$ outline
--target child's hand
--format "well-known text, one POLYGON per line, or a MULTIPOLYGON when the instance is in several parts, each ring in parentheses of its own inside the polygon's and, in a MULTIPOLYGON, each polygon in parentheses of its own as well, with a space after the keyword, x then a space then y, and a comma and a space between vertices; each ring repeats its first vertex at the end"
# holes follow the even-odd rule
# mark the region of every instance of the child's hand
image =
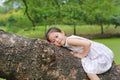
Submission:
POLYGON ((78 58, 83 58, 84 57, 81 53, 74 51, 69 52, 74 56, 78 58))

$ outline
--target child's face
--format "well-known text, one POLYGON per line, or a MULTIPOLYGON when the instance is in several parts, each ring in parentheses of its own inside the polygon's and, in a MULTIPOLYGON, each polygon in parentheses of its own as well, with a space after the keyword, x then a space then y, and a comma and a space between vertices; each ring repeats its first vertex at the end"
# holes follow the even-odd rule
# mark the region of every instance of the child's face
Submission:
POLYGON ((48 34, 48 38, 52 44, 56 45, 57 46, 63 46, 65 43, 66 37, 64 32, 63 31, 61 32, 52 32, 48 34))

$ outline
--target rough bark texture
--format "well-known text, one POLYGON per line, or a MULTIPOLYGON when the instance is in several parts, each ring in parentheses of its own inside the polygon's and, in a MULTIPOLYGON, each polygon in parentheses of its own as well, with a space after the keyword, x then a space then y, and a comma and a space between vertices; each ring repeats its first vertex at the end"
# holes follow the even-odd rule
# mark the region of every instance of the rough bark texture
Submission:
MULTIPOLYGON (((50 44, 45 40, 39 39, 34 39, 23 37, 18 35, 5 32, 1 30, 0 33, 0 77, 6 78, 8 80, 88 80, 88 79, 81 65, 80 59, 74 57, 69 53, 70 51, 64 48, 56 47, 50 44)), ((120 80, 120 67, 114 63, 111 69, 107 72, 103 74, 102 74, 98 76, 102 79, 100 80, 120 80)))

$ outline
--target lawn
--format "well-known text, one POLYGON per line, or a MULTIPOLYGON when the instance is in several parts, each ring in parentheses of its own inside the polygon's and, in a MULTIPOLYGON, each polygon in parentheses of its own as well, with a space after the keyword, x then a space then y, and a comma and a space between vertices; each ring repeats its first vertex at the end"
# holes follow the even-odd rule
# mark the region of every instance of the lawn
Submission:
MULTIPOLYGON (((37 26, 36 25, 35 30, 30 29, 26 30, 28 29, 25 30, 17 27, 7 28, 9 27, 0 27, 0 29, 2 29, 8 32, 13 33, 19 34, 19 35, 28 37, 33 38, 44 38, 45 36, 45 32, 52 26, 45 26, 47 27, 43 26, 37 26)), ((76 33, 77 35, 84 34, 100 34, 101 32, 101 27, 97 25, 77 25, 76 28, 76 33)), ((112 34, 110 33, 114 34, 118 33, 117 34, 119 33, 120 35, 120 27, 114 28, 114 25, 111 25, 107 26, 109 25, 104 25, 104 33, 106 34, 110 34, 108 33, 112 34)), ((73 25, 55 25, 55 27, 57 27, 65 31, 66 33, 66 34, 70 35, 74 33, 74 29, 73 25)))

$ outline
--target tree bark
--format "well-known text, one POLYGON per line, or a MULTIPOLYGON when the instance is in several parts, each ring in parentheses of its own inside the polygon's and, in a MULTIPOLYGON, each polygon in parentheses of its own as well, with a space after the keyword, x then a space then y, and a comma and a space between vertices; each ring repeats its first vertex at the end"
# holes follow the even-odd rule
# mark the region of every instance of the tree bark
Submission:
MULTIPOLYGON (((59 47, 54 46, 45 40, 41 39, 34 39, 21 36, 14 34, 8 33, 1 30, 0 31, 0 77, 6 78, 8 80, 89 80, 86 75, 82 67, 80 59, 73 57, 70 53, 70 51, 65 48, 59 47)), ((111 69, 105 73, 100 75, 98 75, 101 79, 102 80, 120 80, 120 66, 119 66, 114 63, 111 69)))

